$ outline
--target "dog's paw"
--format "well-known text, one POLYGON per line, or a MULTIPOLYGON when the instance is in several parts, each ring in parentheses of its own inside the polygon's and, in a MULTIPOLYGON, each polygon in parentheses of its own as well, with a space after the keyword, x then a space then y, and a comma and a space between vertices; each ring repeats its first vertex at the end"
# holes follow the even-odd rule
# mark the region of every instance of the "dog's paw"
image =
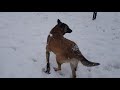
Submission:
POLYGON ((53 66, 54 71, 58 71, 61 70, 61 69, 54 67, 53 66))
POLYGON ((49 72, 44 68, 42 68, 42 72, 47 73, 45 74, 50 74, 50 72, 49 72))

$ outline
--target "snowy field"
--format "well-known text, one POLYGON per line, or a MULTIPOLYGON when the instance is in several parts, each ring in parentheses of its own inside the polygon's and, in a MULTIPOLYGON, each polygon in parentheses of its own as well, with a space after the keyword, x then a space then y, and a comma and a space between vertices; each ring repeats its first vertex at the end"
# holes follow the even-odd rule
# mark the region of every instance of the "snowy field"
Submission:
POLYGON ((100 65, 95 67, 88 67, 90 68, 83 66, 79 61, 77 73, 77 78, 120 78, 120 13, 118 12, 98 12, 96 20, 93 21, 92 18, 93 12, 0 12, 0 77, 3 78, 70 78, 72 74, 71 69, 69 63, 66 63, 62 65, 62 70, 58 72, 55 72, 52 68, 57 66, 57 64, 55 58, 55 56, 52 52, 50 57, 51 69, 51 74, 45 74, 42 70, 46 65, 45 49, 46 45, 47 36, 52 28, 57 24, 57 20, 58 18, 63 22, 67 24, 73 31, 72 33, 68 34, 65 35, 65 37, 75 42, 76 42, 79 47, 80 50, 83 54, 89 61, 98 62, 102 65, 100 65))

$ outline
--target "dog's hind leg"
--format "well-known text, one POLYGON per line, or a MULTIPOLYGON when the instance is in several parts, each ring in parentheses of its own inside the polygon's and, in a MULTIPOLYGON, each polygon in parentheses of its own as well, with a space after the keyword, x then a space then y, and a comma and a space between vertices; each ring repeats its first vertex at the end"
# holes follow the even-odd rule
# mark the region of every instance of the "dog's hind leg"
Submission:
POLYGON ((57 71, 61 70, 61 62, 60 64, 57 60, 58 67, 56 69, 54 66, 54 70, 57 71))
POLYGON ((56 56, 56 60, 58 67, 56 67, 58 68, 54 67, 54 70, 57 71, 61 70, 61 64, 63 64, 59 62, 60 60, 58 56, 56 56))
POLYGON ((71 61, 70 64, 72 72, 72 77, 75 78, 76 78, 76 72, 78 64, 78 61, 76 59, 75 61, 71 61))
POLYGON ((46 62, 47 60, 46 71, 45 72, 49 74, 50 74, 50 63, 49 62, 50 52, 46 50, 46 62))

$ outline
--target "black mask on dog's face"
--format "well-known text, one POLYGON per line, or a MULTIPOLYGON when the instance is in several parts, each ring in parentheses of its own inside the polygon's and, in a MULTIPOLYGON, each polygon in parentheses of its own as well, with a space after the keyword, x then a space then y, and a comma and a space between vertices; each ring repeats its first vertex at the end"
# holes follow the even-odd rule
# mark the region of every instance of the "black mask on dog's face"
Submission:
POLYGON ((71 33, 72 31, 67 24, 63 23, 58 19, 57 21, 59 26, 63 31, 63 34, 67 33, 71 33))

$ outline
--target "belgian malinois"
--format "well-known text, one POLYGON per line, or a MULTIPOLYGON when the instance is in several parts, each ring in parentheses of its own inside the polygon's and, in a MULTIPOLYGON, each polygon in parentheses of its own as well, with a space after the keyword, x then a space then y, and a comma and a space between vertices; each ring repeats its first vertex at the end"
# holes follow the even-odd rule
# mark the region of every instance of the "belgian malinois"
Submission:
POLYGON ((63 23, 58 19, 57 21, 57 25, 51 30, 49 36, 48 34, 46 49, 46 58, 47 60, 46 71, 44 72, 49 73, 50 73, 50 66, 49 59, 51 50, 56 56, 56 60, 58 65, 58 67, 53 69, 56 71, 61 70, 61 64, 68 62, 69 62, 71 67, 72 73, 72 77, 75 78, 76 78, 76 71, 78 64, 79 60, 83 65, 90 67, 91 66, 97 66, 101 64, 97 63, 88 61, 84 56, 83 56, 75 42, 72 41, 65 38, 64 35, 67 33, 71 33, 72 31, 67 24, 63 23))

